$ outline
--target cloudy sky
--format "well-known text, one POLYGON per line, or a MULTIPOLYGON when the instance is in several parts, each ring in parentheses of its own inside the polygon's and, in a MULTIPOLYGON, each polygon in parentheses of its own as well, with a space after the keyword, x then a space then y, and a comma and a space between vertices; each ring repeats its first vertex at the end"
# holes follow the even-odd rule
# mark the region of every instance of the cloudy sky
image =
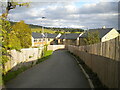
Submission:
POLYGON ((34 0, 33 2, 32 0, 29 7, 18 7, 15 9, 10 11, 8 18, 12 21, 18 21, 23 20, 27 23, 30 24, 41 25, 49 27, 64 27, 81 28, 85 29, 94 28, 101 28, 102 26, 111 27, 118 29, 118 0, 59 0, 34 0), (47 17, 43 19, 42 18, 42 17, 47 17))

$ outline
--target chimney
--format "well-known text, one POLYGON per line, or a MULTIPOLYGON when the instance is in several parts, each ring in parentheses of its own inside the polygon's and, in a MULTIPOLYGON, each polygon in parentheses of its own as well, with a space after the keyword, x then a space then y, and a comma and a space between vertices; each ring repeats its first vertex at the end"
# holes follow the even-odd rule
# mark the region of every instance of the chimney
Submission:
POLYGON ((106 29, 106 26, 103 26, 102 29, 106 29))

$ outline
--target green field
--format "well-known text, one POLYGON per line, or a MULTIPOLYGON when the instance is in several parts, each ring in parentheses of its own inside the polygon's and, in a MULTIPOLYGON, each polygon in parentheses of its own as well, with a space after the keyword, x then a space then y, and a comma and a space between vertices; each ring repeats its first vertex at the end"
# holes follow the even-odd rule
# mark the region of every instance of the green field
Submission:
MULTIPOLYGON (((42 28, 31 28, 32 33, 33 32, 37 32, 42 33, 42 28)), ((50 29, 44 29, 44 33, 54 33, 57 32, 50 29)))
MULTIPOLYGON (((82 33, 80 32, 70 32, 58 31, 54 31, 50 29, 44 29, 44 33, 53 33, 51 34, 58 33, 82 33)), ((31 28, 31 31, 34 32, 42 33, 42 28, 31 28)))

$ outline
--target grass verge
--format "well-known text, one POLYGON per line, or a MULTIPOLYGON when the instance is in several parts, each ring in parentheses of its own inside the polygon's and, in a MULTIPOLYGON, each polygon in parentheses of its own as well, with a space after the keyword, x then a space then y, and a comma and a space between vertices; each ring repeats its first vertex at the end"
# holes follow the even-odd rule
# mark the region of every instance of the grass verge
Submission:
POLYGON ((46 60, 52 55, 53 51, 51 50, 47 51, 46 52, 45 50, 44 55, 42 58, 38 59, 37 64, 46 60))
MULTIPOLYGON (((33 66, 34 65, 30 65, 28 66, 24 66, 20 68, 15 71, 11 71, 7 72, 7 74, 1 77, 2 79, 1 81, 2 85, 9 81, 10 80, 14 78, 21 73, 33 66), (3 83, 2 82, 3 79, 3 83)), ((38 63, 42 62, 46 60, 52 55, 53 51, 51 50, 47 51, 45 51, 44 54, 45 55, 41 57, 43 58, 38 59, 37 63, 35 64, 40 64, 38 63)))

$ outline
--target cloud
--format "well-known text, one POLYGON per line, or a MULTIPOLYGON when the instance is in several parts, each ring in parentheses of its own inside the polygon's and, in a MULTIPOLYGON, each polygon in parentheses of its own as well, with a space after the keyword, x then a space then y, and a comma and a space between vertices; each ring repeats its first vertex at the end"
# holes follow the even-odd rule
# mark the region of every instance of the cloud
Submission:
POLYGON ((79 12, 80 14, 93 14, 94 12, 95 14, 99 14, 99 13, 117 13, 118 12, 118 3, 117 2, 101 2, 101 3, 95 3, 95 4, 85 4, 85 5, 83 5, 83 7, 79 8, 79 12), (83 8, 84 7, 84 8, 83 8))
MULTIPOLYGON (((113 27, 117 28, 117 22, 118 18, 117 17, 118 10, 117 12, 118 5, 117 7, 118 3, 116 2, 107 2, 109 0, 106 0, 106 2, 102 2, 93 1, 93 3, 89 3, 87 0, 86 3, 82 4, 81 3, 80 1, 76 0, 80 6, 80 7, 76 5, 74 1, 73 0, 70 2, 32 2, 29 8, 23 7, 18 7, 15 9, 10 11, 9 18, 10 20, 15 21, 25 20, 26 23, 33 24, 42 25, 51 27, 52 26, 56 26, 56 27, 60 26, 67 27, 86 28, 99 28, 105 25, 107 27, 113 27), (47 19, 42 20, 43 15, 47 19)), ((67 0, 69 1, 71 0, 67 0)))

